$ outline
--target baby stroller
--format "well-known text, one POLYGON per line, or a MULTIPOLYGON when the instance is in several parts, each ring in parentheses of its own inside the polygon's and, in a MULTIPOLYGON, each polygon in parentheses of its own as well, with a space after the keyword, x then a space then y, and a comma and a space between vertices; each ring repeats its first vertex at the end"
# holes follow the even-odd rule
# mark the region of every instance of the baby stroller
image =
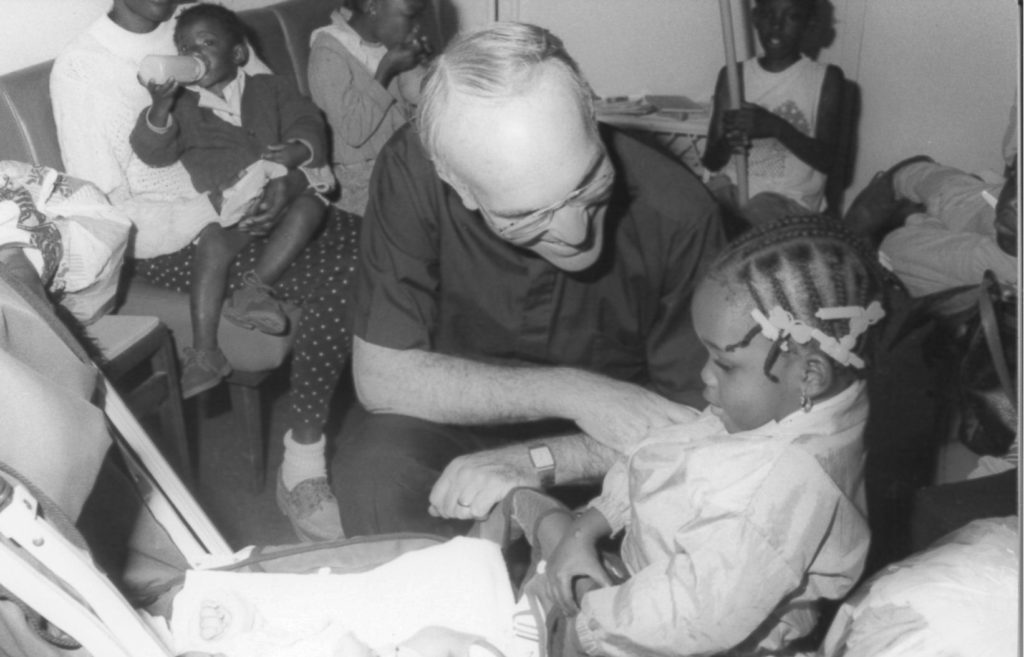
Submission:
POLYGON ((0 657, 47 657, 63 655, 117 657, 166 657, 175 653, 149 618, 165 614, 186 570, 212 568, 283 573, 366 571, 402 555, 443 542, 436 536, 410 534, 271 548, 250 548, 234 553, 88 355, 46 303, 0 267, 0 416, 4 419, 0 431, 0 657), (115 498, 121 507, 112 515, 103 502, 115 498), (90 517, 104 517, 102 529, 96 531, 90 517))

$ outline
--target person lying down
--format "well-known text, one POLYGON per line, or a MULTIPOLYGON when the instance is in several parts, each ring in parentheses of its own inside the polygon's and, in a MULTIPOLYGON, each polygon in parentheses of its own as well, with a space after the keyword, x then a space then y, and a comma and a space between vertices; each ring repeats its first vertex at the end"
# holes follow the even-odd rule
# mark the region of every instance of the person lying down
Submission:
POLYGON ((174 598, 169 625, 173 654, 186 656, 261 657, 528 657, 539 655, 538 621, 526 597, 517 605, 498 545, 479 539, 457 537, 448 542, 405 554, 388 563, 363 573, 337 574, 244 573, 219 571, 188 571, 182 590, 174 598))

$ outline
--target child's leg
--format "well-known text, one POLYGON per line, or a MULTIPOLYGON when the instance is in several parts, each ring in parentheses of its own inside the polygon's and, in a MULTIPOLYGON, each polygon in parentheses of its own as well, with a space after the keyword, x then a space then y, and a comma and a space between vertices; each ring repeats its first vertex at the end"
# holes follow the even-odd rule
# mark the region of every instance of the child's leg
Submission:
POLYGON ((251 238, 245 233, 226 229, 217 224, 210 224, 200 234, 197 240, 190 287, 190 305, 193 334, 193 347, 198 350, 217 350, 217 329, 226 292, 228 270, 233 259, 251 238))
POLYGON ((305 248, 322 224, 326 209, 325 205, 313 195, 302 195, 289 206, 280 222, 274 229, 254 264, 254 268, 244 274, 245 287, 235 292, 222 312, 226 318, 239 325, 274 335, 283 334, 288 330, 288 318, 283 308, 276 298, 276 292, 272 287, 305 248))
POLYGON ((311 194, 303 194, 293 201, 269 237, 268 243, 255 264, 255 271, 260 280, 267 285, 274 285, 282 274, 309 242, 323 223, 327 208, 323 202, 311 194))
POLYGON ((217 344, 217 330, 226 290, 228 270, 233 259, 251 238, 243 233, 227 230, 217 224, 211 224, 202 231, 197 239, 193 267, 191 273, 190 298, 191 321, 193 330, 193 347, 185 349, 181 375, 182 398, 189 398, 217 385, 221 379, 230 373, 231 368, 217 344))

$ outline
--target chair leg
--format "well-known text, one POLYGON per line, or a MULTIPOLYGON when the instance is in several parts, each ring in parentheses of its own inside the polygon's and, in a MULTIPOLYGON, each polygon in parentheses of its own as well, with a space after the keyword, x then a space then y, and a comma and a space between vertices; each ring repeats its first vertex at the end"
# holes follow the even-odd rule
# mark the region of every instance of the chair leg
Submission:
POLYGON ((188 481, 192 481, 194 476, 186 426, 174 345, 169 332, 164 327, 164 338, 160 349, 154 354, 152 362, 154 370, 163 372, 166 378, 167 395, 159 410, 161 425, 176 457, 181 475, 188 481))
POLYGON ((251 488, 256 494, 263 490, 265 479, 265 448, 260 391, 258 387, 229 380, 228 385, 231 402, 236 425, 242 433, 245 444, 244 457, 249 464, 251 475, 251 488))

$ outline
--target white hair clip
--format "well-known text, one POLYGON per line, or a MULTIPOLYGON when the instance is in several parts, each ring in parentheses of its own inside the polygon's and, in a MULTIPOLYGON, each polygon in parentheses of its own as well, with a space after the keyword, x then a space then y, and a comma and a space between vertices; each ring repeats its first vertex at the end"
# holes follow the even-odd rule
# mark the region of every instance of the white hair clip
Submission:
MULTIPOLYGON (((857 340, 869 327, 882 319, 886 314, 878 300, 866 307, 852 306, 820 308, 814 315, 821 320, 845 319, 849 321, 849 333, 838 340, 811 326, 795 318, 788 312, 779 306, 774 306, 766 317, 757 307, 751 311, 751 315, 761 328, 761 334, 773 342, 788 338, 799 344, 804 344, 813 339, 817 342, 822 351, 839 363, 861 369, 865 366, 864 361, 852 352, 857 340)), ((779 346, 784 351, 788 351, 788 343, 784 340, 779 346)))

